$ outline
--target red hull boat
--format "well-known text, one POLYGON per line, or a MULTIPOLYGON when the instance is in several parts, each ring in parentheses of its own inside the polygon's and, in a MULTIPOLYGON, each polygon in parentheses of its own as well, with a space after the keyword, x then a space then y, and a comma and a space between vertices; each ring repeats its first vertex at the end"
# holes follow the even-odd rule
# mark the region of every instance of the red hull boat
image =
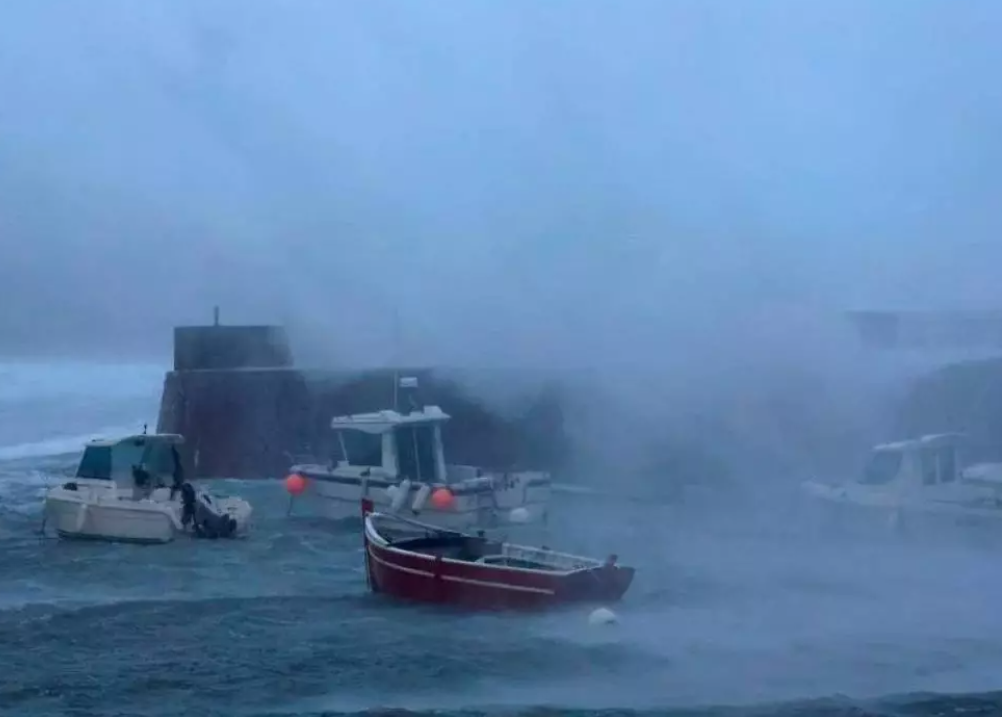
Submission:
POLYGON ((363 501, 364 534, 367 578, 371 590, 401 599, 454 605, 483 610, 514 609, 537 609, 575 602, 607 602, 619 600, 632 584, 634 568, 617 565, 615 555, 604 561, 549 550, 491 541, 480 535, 473 536, 437 528, 391 514, 373 513, 370 501, 363 501))

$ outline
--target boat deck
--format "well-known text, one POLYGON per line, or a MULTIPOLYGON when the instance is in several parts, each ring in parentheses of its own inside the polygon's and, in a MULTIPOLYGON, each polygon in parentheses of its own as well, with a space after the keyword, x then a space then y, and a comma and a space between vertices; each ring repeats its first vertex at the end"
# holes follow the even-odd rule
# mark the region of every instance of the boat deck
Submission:
POLYGON ((391 542, 392 547, 420 554, 466 562, 472 562, 504 567, 560 572, 565 568, 557 565, 508 554, 503 544, 489 541, 483 538, 464 536, 431 536, 397 540, 391 542))
POLYGON ((487 556, 502 554, 502 545, 479 538, 463 536, 451 536, 447 537, 432 536, 426 537, 409 538, 392 541, 391 545, 396 548, 432 556, 472 562, 487 556))

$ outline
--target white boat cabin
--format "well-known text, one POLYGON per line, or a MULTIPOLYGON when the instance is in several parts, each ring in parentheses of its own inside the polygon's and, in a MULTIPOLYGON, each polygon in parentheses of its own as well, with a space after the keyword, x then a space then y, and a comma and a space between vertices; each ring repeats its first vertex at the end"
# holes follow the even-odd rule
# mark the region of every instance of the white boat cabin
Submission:
POLYGON ((426 406, 406 414, 390 410, 336 417, 330 422, 338 442, 340 457, 334 469, 337 474, 377 478, 396 483, 406 478, 414 482, 445 484, 458 477, 446 466, 441 427, 451 417, 436 406, 426 406))
POLYGON ((801 485, 808 495, 827 501, 885 511, 894 526, 900 525, 904 509, 912 515, 935 516, 953 521, 957 518, 971 519, 990 518, 994 521, 1002 516, 1002 465, 989 463, 966 465, 972 446, 963 434, 944 433, 879 445, 873 448, 863 470, 848 482, 833 484, 812 480, 801 485))
POLYGON ((127 489, 135 487, 137 483, 137 471, 145 471, 151 480, 151 487, 166 487, 181 481, 183 469, 178 447, 184 443, 183 437, 175 434, 140 434, 119 439, 95 440, 87 444, 77 469, 75 479, 80 480, 113 482, 118 488, 127 489))
POLYGON ((858 484, 875 488, 894 485, 908 490, 919 490, 947 484, 954 484, 963 478, 963 445, 965 437, 961 434, 933 434, 914 439, 878 445, 872 451, 862 473, 856 480, 858 484))

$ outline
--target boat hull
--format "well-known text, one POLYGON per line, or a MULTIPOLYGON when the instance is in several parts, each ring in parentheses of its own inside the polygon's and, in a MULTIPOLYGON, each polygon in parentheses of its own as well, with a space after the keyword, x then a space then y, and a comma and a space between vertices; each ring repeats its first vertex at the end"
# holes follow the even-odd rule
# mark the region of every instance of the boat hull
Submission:
POLYGON ((556 573, 540 570, 515 569, 453 560, 399 550, 373 542, 366 536, 366 565, 369 587, 375 593, 388 595, 400 600, 448 605, 477 610, 537 610, 581 602, 614 602, 620 600, 629 588, 634 576, 634 568, 614 566, 590 567, 568 573, 556 573))
MULTIPOLYGON (((510 490, 472 489, 450 486, 456 500, 450 509, 437 509, 428 502, 420 511, 410 509, 421 484, 412 485, 409 498, 404 501, 401 512, 429 524, 452 530, 485 529, 510 525, 509 513, 516 508, 524 508, 526 513, 523 523, 536 524, 546 521, 551 491, 551 479, 533 476, 524 480, 519 486, 510 490)), ((365 480, 336 476, 320 467, 295 466, 292 471, 306 478, 308 487, 306 496, 323 517, 333 520, 357 519, 360 500, 370 500, 377 511, 391 511, 393 499, 387 490, 397 483, 376 479, 365 480)))
MULTIPOLYGON (((90 540, 150 544, 160 544, 172 542, 178 532, 169 508, 152 503, 145 504, 138 502, 133 506, 123 505, 104 505, 99 502, 90 502, 55 496, 46 498, 45 509, 46 526, 53 528, 60 538, 74 540, 90 540)), ((122 504, 126 501, 115 501, 122 504)))
POLYGON ((877 537, 883 535, 932 536, 959 529, 980 534, 1002 533, 1002 509, 986 505, 966 505, 943 501, 936 502, 896 501, 893 497, 877 495, 868 496, 848 495, 835 489, 820 490, 812 486, 807 491, 807 509, 802 514, 810 520, 815 532, 827 536, 877 537))
MULTIPOLYGON (((157 491, 160 500, 130 500, 119 497, 114 489, 95 489, 90 486, 77 489, 56 488, 50 491, 45 500, 44 509, 45 525, 63 539, 148 544, 165 544, 186 533, 181 521, 182 505, 176 500, 164 499, 165 490, 157 491)), ((253 511, 249 503, 240 498, 230 497, 215 497, 213 501, 218 511, 233 520, 236 528, 226 537, 240 537, 248 532, 253 511)))

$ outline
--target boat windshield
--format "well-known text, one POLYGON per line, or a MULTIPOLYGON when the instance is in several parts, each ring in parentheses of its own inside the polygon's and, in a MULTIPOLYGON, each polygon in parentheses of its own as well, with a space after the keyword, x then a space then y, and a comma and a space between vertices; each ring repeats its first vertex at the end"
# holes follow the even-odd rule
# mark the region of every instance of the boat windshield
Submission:
POLYGON ((863 475, 859 482, 868 485, 879 485, 891 482, 899 473, 902 461, 903 455, 900 451, 890 450, 880 450, 872 453, 864 469, 863 475))
POLYGON ((951 482, 956 480, 958 469, 958 457, 955 447, 945 447, 940 450, 939 459, 939 476, 940 482, 951 482))
POLYGON ((143 460, 147 470, 156 475, 173 476, 178 468, 179 455, 174 445, 165 442, 153 441, 148 444, 143 460))
POLYGON ((77 471, 76 477, 81 478, 103 480, 110 480, 112 471, 112 450, 110 446, 102 445, 100 446, 90 446, 86 447, 77 471))
POLYGON ((937 483, 947 483, 955 480, 957 472, 957 460, 956 449, 951 446, 943 446, 938 448, 925 449, 922 453, 922 473, 924 485, 933 485, 937 483))
POLYGON ((398 456, 398 468, 400 476, 423 482, 432 482, 437 480, 435 437, 434 427, 430 425, 410 425, 396 428, 396 437, 398 456))
POLYGON ((173 476, 180 471, 180 457, 176 447, 168 442, 140 437, 134 439, 124 440, 114 445, 91 445, 86 447, 77 470, 76 477, 93 479, 110 480, 131 476, 132 467, 143 464, 148 472, 157 476, 173 476))
POLYGON ((375 467, 382 465, 382 437, 378 434, 372 434, 351 430, 342 430, 337 432, 337 438, 338 448, 335 453, 338 459, 347 461, 351 465, 375 467))

